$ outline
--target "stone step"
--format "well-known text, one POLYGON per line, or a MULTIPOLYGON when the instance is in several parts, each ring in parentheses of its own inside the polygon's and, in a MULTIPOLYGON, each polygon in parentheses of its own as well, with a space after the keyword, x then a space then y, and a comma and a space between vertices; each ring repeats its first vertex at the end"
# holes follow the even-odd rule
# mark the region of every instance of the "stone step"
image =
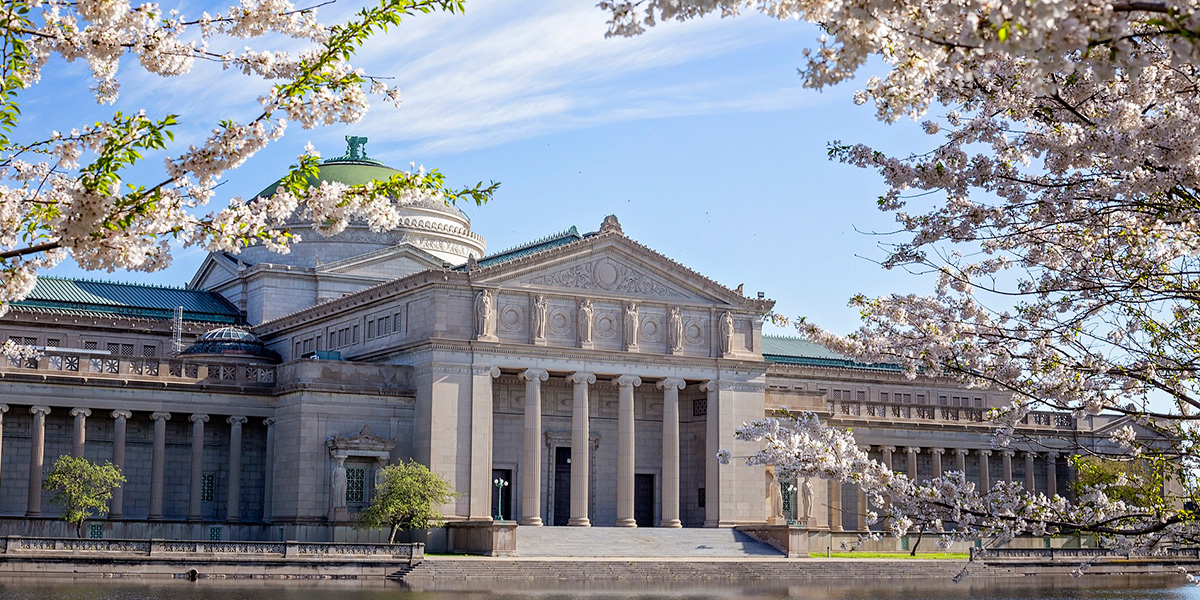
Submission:
POLYGON ((525 526, 516 528, 518 556, 527 557, 718 557, 725 558, 748 557, 780 557, 781 553, 769 545, 756 540, 743 533, 730 529, 694 529, 590 527, 533 527, 525 526))

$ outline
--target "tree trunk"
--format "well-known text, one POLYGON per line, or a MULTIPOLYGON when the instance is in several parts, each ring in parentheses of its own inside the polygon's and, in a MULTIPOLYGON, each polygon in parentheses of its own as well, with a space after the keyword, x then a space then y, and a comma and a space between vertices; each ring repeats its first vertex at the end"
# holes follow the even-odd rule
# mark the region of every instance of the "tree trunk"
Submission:
POLYGON ((916 555, 917 549, 923 537, 923 531, 918 533, 917 541, 913 545, 911 549, 910 556, 915 557, 916 555))
POLYGON ((389 538, 389 544, 394 544, 395 542, 394 540, 399 527, 398 525, 393 525, 391 529, 391 534, 389 538))
POLYGON ((82 520, 77 523, 77 536, 80 540, 84 538, 84 522, 86 522, 82 520))

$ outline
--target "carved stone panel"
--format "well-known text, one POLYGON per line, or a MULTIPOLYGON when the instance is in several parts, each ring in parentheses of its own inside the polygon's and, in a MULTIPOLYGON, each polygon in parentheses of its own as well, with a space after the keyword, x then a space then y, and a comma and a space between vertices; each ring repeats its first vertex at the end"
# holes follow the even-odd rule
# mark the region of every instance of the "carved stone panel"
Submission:
POLYGON ((686 298, 690 297, 668 283, 648 274, 641 269, 629 265, 612 257, 604 257, 599 259, 574 265, 551 272, 534 275, 524 282, 531 285, 586 290, 594 290, 629 296, 629 295, 662 298, 686 298))

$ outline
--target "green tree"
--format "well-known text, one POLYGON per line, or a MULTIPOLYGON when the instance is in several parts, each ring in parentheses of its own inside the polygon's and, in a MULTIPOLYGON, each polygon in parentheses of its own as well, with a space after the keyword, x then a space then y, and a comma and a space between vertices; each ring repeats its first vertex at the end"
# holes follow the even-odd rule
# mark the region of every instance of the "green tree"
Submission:
POLYGON ((1162 508, 1166 506, 1169 499, 1164 490, 1165 483, 1164 478, 1167 468, 1162 457, 1140 457, 1118 458, 1102 456, 1073 456, 1071 460, 1076 469, 1077 477, 1074 486, 1077 494, 1084 494, 1091 488, 1101 488, 1110 499, 1124 502, 1132 506, 1152 508, 1162 508))
POLYGON ((450 483, 418 462, 411 460, 383 467, 371 504, 359 513, 356 527, 363 529, 379 527, 390 527, 389 543, 394 543, 396 533, 400 530, 424 529, 441 525, 444 519, 437 507, 462 495, 452 489, 450 483))
POLYGON ((108 513, 111 499, 114 491, 125 483, 126 479, 120 468, 107 461, 102 465, 90 461, 81 457, 62 455, 55 462, 53 468, 43 486, 48 491, 53 492, 52 502, 64 508, 63 519, 70 523, 76 524, 78 537, 83 537, 83 522, 95 515, 103 516, 108 513))

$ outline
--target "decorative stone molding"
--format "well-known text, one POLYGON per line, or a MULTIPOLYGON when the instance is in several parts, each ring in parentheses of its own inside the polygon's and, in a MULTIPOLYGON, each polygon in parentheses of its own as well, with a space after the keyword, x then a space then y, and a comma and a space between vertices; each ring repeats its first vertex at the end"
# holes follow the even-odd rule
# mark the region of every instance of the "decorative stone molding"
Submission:
POLYGON ((495 366, 489 366, 485 365, 483 366, 473 366, 471 370, 473 376, 489 376, 492 378, 499 378, 501 374, 500 368, 495 366))
MULTIPOLYGON (((570 431, 543 431, 544 443, 546 447, 552 449, 556 447, 571 446, 572 434, 570 431)), ((589 447, 591 451, 595 451, 600 446, 601 435, 596 432, 589 432, 589 447)))
POLYGON ((611 257, 604 257, 599 259, 570 266, 553 272, 536 275, 523 282, 528 284, 560 288, 572 288, 662 298, 689 298, 664 282, 611 257))

